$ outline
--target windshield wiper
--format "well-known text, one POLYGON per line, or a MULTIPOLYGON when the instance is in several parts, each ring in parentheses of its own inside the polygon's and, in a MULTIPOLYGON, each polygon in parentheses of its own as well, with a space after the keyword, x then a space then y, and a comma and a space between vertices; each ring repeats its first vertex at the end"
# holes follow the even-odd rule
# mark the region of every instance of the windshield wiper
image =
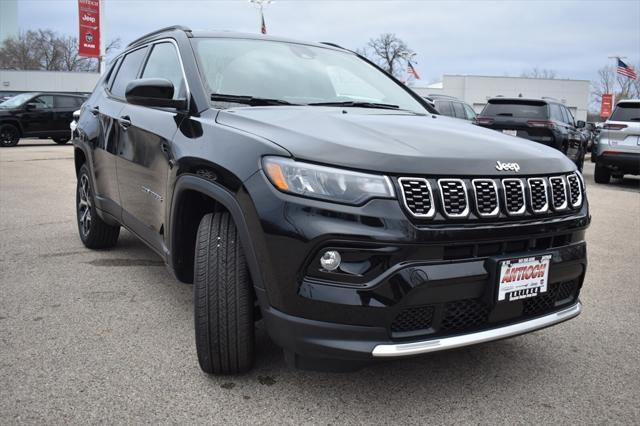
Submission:
POLYGON ((297 105, 284 100, 264 98, 240 95, 234 95, 213 93, 211 96, 211 101, 217 101, 235 103, 246 104, 252 106, 259 106, 282 105, 297 105))
POLYGON ((389 109, 400 110, 399 106, 390 104, 378 103, 367 102, 357 101, 346 101, 342 102, 338 101, 339 102, 326 102, 312 103, 306 104, 312 106, 329 106, 352 107, 368 108, 389 109))

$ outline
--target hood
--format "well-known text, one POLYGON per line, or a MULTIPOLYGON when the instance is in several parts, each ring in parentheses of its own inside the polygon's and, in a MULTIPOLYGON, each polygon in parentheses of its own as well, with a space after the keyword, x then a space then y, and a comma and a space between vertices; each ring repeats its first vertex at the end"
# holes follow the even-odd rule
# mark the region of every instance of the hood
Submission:
POLYGON ((343 167, 394 174, 450 175, 461 176, 491 175, 500 176, 514 173, 496 170, 497 161, 504 163, 517 163, 520 167, 518 175, 527 175, 556 173, 575 170, 573 163, 557 150, 525 139, 507 136, 495 131, 481 128, 463 120, 434 115, 421 116, 399 111, 357 108, 315 107, 251 107, 222 110, 217 117, 217 122, 267 139, 289 151, 294 158, 343 167))

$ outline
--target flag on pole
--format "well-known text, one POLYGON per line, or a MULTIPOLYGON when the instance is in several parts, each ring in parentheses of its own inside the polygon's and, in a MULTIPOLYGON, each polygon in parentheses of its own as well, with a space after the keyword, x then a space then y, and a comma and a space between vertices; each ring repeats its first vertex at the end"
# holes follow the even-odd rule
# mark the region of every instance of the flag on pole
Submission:
POLYGON ((264 15, 261 9, 261 33, 266 35, 267 34, 267 30, 265 22, 264 15))
POLYGON ((617 73, 627 77, 633 80, 637 80, 637 75, 635 71, 630 66, 626 64, 619 58, 617 58, 618 63, 617 66, 617 73))
POLYGON ((407 68, 407 72, 409 75, 414 77, 414 78, 419 80, 420 78, 420 77, 415 69, 411 63, 411 62, 408 61, 407 64, 408 64, 407 68))

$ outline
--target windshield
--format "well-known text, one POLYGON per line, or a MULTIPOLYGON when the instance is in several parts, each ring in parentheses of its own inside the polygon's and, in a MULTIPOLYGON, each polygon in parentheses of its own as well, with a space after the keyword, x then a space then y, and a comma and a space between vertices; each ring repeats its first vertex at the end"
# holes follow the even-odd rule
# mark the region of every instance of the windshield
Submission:
POLYGON ((8 99, 1 103, 0 102, 0 107, 11 108, 17 107, 21 105, 32 97, 33 97, 33 93, 23 93, 25 94, 20 94, 12 97, 8 99))
POLYGON ((294 104, 306 104, 336 102, 362 102, 394 105, 402 109, 424 114, 428 111, 408 93, 382 72, 350 53, 324 48, 291 43, 250 39, 203 38, 193 39, 201 73, 211 93, 279 100, 294 104))
POLYGON ((501 116, 536 119, 547 119, 547 112, 546 103, 539 101, 528 101, 506 100, 490 100, 481 113, 482 116, 501 116))
POLYGON ((640 102, 624 102, 617 105, 611 116, 608 120, 615 121, 640 121, 640 102))

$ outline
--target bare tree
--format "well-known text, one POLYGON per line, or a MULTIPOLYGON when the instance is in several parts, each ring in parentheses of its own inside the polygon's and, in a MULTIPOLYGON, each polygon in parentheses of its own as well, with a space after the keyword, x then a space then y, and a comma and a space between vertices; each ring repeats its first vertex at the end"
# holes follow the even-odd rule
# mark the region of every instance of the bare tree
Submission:
MULTIPOLYGON (((624 99, 640 97, 640 79, 633 80, 625 76, 616 73, 615 67, 607 65, 598 70, 598 80, 592 83, 592 99, 595 108, 601 104, 602 95, 608 93, 613 94, 616 101, 624 99)), ((640 69, 639 65, 636 69, 640 69)))
POLYGON ((537 67, 533 67, 530 71, 524 71, 521 73, 521 77, 539 79, 553 79, 557 78, 557 74, 555 70, 547 69, 541 69, 537 67))
MULTIPOLYGON (((99 67, 98 60, 79 56, 78 51, 78 42, 76 37, 64 36, 46 28, 41 30, 23 32, 16 37, 6 39, 0 47, 0 69, 19 70, 81 71, 88 72, 97 71, 99 67)), ((120 38, 109 41, 105 50, 107 55, 120 47, 120 38)))
POLYGON ((392 33, 385 33, 374 39, 370 39, 366 46, 362 49, 357 50, 358 53, 366 57, 392 75, 399 78, 402 74, 404 68, 401 62, 415 53, 409 48, 405 42, 392 33))

